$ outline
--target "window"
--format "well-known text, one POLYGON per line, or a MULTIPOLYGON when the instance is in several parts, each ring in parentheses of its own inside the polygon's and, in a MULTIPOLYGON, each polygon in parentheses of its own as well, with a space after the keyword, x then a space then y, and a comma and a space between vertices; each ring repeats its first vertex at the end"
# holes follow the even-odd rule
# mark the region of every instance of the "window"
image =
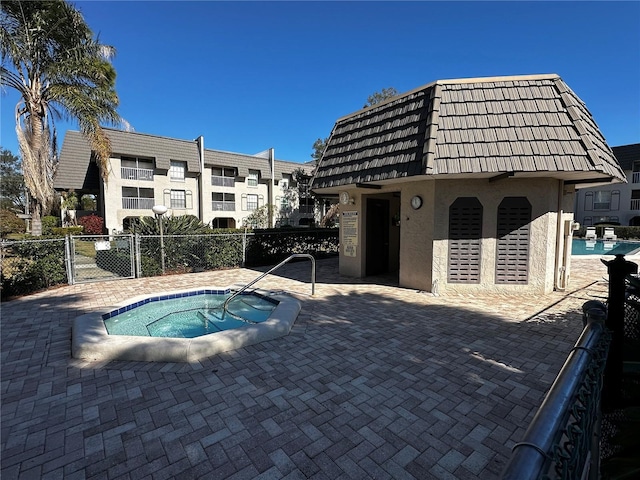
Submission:
POLYGON ((258 185, 259 176, 259 172, 254 170, 249 170, 249 173, 247 179, 247 185, 251 187, 257 187, 258 185))
POLYGON ((482 230, 483 206, 476 197, 460 197, 449 207, 449 248, 448 281, 452 283, 480 283, 481 246, 482 230))
POLYGON ((127 187, 122 187, 122 209, 143 209, 145 210, 150 209, 155 205, 154 194, 154 190, 151 188, 127 187))
POLYGON ((170 207, 173 209, 186 209, 186 192, 183 190, 173 190, 173 188, 170 192, 170 207))
POLYGON ((136 180, 153 181, 153 174, 154 164, 152 159, 145 159, 134 157, 121 156, 121 179, 136 180))
POLYGON ((247 197, 247 210, 249 211, 253 211, 257 209, 258 207, 258 195, 254 194, 248 194, 247 197))
POLYGON ((236 172, 235 168, 227 167, 212 167, 211 186, 220 186, 235 187, 235 180, 236 172))
POLYGON ((185 162, 171 160, 170 165, 170 169, 169 171, 171 181, 184 181, 185 175, 186 166, 185 162))
POLYGON ((235 193, 218 192, 214 192, 212 195, 212 211, 235 211, 235 193))
POLYGON ((282 179, 279 181, 279 185, 280 185, 282 190, 287 190, 289 187, 289 180, 285 178, 286 179, 282 179))
POLYGON ((609 210, 611 202, 611 191, 594 191, 593 208, 595 210, 609 210))
POLYGON ((280 198, 280 205, 281 209, 288 209, 289 207, 289 198, 285 196, 284 196, 280 198))

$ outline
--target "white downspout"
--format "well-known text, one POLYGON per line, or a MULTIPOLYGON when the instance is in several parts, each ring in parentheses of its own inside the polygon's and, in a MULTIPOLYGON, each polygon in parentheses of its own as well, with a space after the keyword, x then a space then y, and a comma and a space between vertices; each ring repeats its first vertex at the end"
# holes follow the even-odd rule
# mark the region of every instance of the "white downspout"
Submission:
POLYGON ((561 250, 563 247, 563 209, 562 207, 563 199, 564 181, 559 180, 557 207, 557 224, 555 258, 555 265, 554 286, 556 291, 565 291, 564 279, 566 272, 566 266, 564 260, 565 256, 561 250))
POLYGON ((269 148, 269 157, 271 170, 271 174, 270 191, 268 197, 269 205, 268 209, 269 213, 269 227, 273 228, 274 224, 274 220, 275 212, 274 203, 275 181, 275 157, 274 148, 269 148))

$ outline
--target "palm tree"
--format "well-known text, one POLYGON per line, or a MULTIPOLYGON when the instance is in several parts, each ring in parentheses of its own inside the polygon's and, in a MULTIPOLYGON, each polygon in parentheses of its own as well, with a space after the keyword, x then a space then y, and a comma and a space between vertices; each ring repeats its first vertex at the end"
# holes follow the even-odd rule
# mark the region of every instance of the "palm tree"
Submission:
POLYGON ((41 234, 41 217, 50 211, 54 199, 53 178, 57 161, 57 139, 55 121, 62 118, 77 121, 80 130, 90 142, 103 178, 107 180, 110 143, 100 124, 121 125, 125 124, 116 111, 119 101, 115 88, 116 73, 110 61, 115 52, 113 47, 102 45, 87 25, 82 15, 75 7, 63 0, 28 1, 4 0, 0 3, 0 50, 2 62, 0 69, 0 85, 16 89, 21 95, 15 109, 16 131, 23 162, 23 175, 32 201, 33 234, 41 234))

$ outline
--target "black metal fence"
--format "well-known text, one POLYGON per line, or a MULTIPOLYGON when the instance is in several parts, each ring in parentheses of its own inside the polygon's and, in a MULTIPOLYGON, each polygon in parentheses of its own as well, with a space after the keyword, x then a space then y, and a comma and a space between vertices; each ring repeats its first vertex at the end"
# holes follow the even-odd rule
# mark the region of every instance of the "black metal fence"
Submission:
POLYGON ((601 419, 600 407, 604 372, 611 336, 605 325, 606 307, 598 308, 593 304, 589 309, 586 304, 586 326, 571 352, 521 441, 514 446, 512 455, 502 475, 503 480, 564 479, 587 479, 599 471, 599 446, 597 433, 601 419))
MULTIPOLYGON (((604 440, 610 427, 609 413, 619 410, 624 391, 625 365, 638 364, 640 353, 640 282, 637 264, 625 260, 623 255, 616 255, 615 260, 604 261, 609 273, 607 304, 593 300, 586 302, 583 306, 585 328, 566 361, 521 441, 514 446, 512 454, 502 474, 502 480, 555 479, 602 479, 602 461, 609 456, 611 448, 604 440)), ((640 470, 640 461, 633 468, 636 473, 640 470)))

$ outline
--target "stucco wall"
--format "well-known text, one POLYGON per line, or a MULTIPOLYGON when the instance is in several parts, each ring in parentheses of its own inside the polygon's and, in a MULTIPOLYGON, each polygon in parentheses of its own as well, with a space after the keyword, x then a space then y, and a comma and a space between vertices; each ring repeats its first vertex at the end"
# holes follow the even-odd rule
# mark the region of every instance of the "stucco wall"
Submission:
POLYGON ((403 184, 401 191, 400 264, 399 281, 400 285, 426 291, 432 291, 433 239, 434 227, 435 180, 403 184), (423 200, 423 206, 415 211, 411 206, 411 198, 418 194, 423 200))
MULTIPOLYGON (((355 257, 345 256, 341 229, 340 274, 356 277, 364 277, 366 273, 366 198, 371 197, 400 198, 399 263, 399 284, 404 287, 445 294, 482 292, 509 293, 548 293, 554 289, 556 271, 564 266, 568 278, 570 271, 570 257, 563 258, 565 248, 570 241, 574 191, 573 187, 565 187, 560 200, 564 212, 559 223, 557 214, 561 181, 550 179, 525 179, 509 178, 492 182, 486 179, 478 180, 429 180, 401 183, 369 193, 363 190, 348 190, 355 203, 351 205, 341 205, 341 219, 344 212, 358 211, 358 243, 355 257), (497 210, 504 197, 526 197, 531 205, 530 250, 528 283, 519 285, 496 284, 497 210), (483 204, 483 220, 481 246, 481 283, 448 283, 449 241, 449 207, 459 197, 476 197, 483 204), (415 211, 409 202, 415 194, 423 198, 423 206, 415 211), (559 243, 556 234, 559 225, 563 234, 559 243), (560 262, 556 265, 557 245, 560 249, 560 262)), ((396 211, 391 201, 391 217, 396 211)), ((390 258, 394 258, 394 252, 390 252, 390 258)), ((390 245, 395 248, 392 238, 390 245)))
POLYGON ((618 183, 589 188, 582 188, 577 191, 575 205, 575 219, 583 225, 592 225, 601 221, 603 217, 618 217, 618 222, 622 225, 630 225, 631 220, 640 214, 640 210, 631 210, 632 203, 631 200, 633 190, 640 189, 640 183, 633 183, 633 172, 626 169, 625 173, 630 183, 618 183), (585 209, 586 205, 585 198, 587 192, 593 193, 601 191, 619 192, 619 198, 617 202, 611 202, 617 208, 602 210, 594 210, 592 207, 588 210, 585 209), (590 217, 589 221, 585 220, 590 217))
POLYGON ((432 280, 437 282, 439 293, 465 293, 477 291, 487 291, 499 293, 546 293, 552 291, 554 283, 557 222, 558 194, 559 182, 551 179, 507 179, 489 183, 487 180, 442 180, 436 183, 433 264, 432 280), (497 214, 498 207, 504 198, 509 196, 526 197, 532 206, 528 285, 503 285, 495 283, 497 214), (448 229, 449 207, 460 196, 470 196, 478 198, 483 206, 483 220, 481 248, 480 284, 448 283, 448 229))
POLYGON ((240 180, 236 177, 233 187, 217 186, 212 186, 211 181, 212 167, 205 167, 203 177, 203 223, 209 223, 216 218, 234 218, 237 229, 243 225, 243 220, 253 213, 253 211, 243 210, 243 203, 242 196, 256 194, 259 198, 258 203, 259 207, 266 205, 270 202, 269 193, 269 185, 261 178, 257 186, 248 186, 248 178, 243 178, 240 180), (227 193, 235 193, 235 211, 213 211, 212 206, 212 192, 227 193))
POLYGON ((110 161, 111 169, 108 182, 103 187, 103 193, 105 217, 105 226, 109 232, 114 230, 121 231, 123 227, 123 220, 127 217, 153 216, 151 209, 122 209, 122 186, 129 187, 150 188, 154 190, 154 205, 164 205, 168 207, 167 215, 184 215, 188 214, 198 216, 198 179, 186 171, 184 182, 171 180, 167 171, 154 169, 154 181, 133 180, 121 178, 121 162, 119 157, 112 157, 110 161), (190 191, 191 195, 187 200, 187 206, 192 208, 180 209, 170 209, 170 194, 163 191, 172 189, 190 191))

